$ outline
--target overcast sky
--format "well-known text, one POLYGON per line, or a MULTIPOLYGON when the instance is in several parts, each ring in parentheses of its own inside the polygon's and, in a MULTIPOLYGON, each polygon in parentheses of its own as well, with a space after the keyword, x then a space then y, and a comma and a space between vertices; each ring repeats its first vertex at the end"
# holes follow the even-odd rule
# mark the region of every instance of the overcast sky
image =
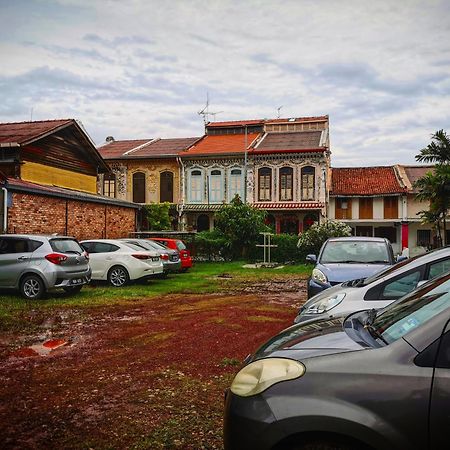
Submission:
POLYGON ((384 165, 396 163, 414 163, 414 155, 429 142, 431 133, 442 128, 450 132, 450 0, 427 0, 239 0, 0 0, 0 57, 0 122, 64 118, 79 119, 97 145, 110 135, 117 139, 187 137, 203 135, 203 119, 197 113, 205 106, 207 91, 216 120, 232 120, 277 117, 279 106, 281 117, 330 115, 332 166, 384 165))

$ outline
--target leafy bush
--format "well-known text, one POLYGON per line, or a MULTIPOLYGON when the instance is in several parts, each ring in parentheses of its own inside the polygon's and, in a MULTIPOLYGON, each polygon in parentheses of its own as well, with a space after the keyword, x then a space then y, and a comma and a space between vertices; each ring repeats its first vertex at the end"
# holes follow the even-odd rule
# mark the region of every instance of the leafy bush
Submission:
POLYGON ((252 248, 256 246, 260 238, 260 232, 267 231, 267 227, 264 222, 266 214, 267 213, 242 202, 237 194, 232 201, 228 204, 223 205, 216 214, 215 219, 215 226, 217 230, 226 240, 223 250, 223 256, 227 258, 238 258, 242 257, 247 258, 252 248))
MULTIPOLYGON (((271 249, 271 260, 281 263, 292 262, 304 262, 304 258, 302 258, 302 255, 297 247, 298 237, 297 235, 287 234, 280 234, 272 236, 271 240, 272 243, 278 247, 271 249)), ((260 251, 263 252, 262 248, 260 251)))
POLYGON ((328 238, 335 237, 340 237, 351 236, 351 228, 347 225, 345 223, 332 221, 326 221, 321 224, 314 224, 306 231, 301 234, 298 240, 297 246, 303 261, 307 254, 313 254, 318 255, 321 247, 328 238))
POLYGON ((217 230, 211 231, 205 231, 197 233, 195 238, 195 242, 196 256, 202 258, 210 260, 216 260, 223 257, 223 251, 226 246, 226 240, 224 236, 217 230))
POLYGON ((149 226, 149 229, 154 231, 169 230, 171 229, 171 221, 169 213, 170 207, 170 203, 166 202, 164 203, 156 203, 148 204, 143 206, 149 226))

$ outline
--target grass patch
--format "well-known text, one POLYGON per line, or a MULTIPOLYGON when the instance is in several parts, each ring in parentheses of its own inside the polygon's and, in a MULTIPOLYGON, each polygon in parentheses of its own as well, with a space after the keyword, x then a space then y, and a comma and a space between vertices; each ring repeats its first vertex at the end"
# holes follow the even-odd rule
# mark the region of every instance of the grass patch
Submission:
MULTIPOLYGON (((61 293, 51 293, 45 298, 38 301, 26 301, 13 292, 0 291, 0 332, 27 332, 32 333, 42 329, 42 324, 50 317, 55 314, 77 314, 82 315, 82 310, 97 307, 120 305, 131 305, 138 302, 147 301, 169 294, 202 294, 222 292, 232 287, 238 287, 246 282, 280 279, 296 274, 302 279, 310 273, 311 268, 306 265, 290 265, 278 270, 264 268, 258 269, 248 269, 242 267, 244 262, 236 262, 216 263, 212 262, 198 263, 186 273, 169 275, 166 279, 153 279, 147 282, 135 283, 122 288, 114 288, 102 283, 98 283, 84 287, 79 294, 71 296, 61 293), (227 274, 227 278, 222 278, 218 275, 227 274)), ((201 302, 192 310, 206 309, 216 305, 213 301, 201 302)), ((183 305, 180 310, 190 310, 190 305, 183 305)))

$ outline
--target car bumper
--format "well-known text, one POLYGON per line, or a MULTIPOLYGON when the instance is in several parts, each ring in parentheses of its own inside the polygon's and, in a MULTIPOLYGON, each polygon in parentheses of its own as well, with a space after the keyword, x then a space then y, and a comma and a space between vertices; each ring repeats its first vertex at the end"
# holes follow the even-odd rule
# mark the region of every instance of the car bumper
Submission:
POLYGON ((150 278, 160 274, 163 273, 163 265, 147 265, 149 266, 140 267, 139 269, 135 268, 135 269, 129 271, 130 280, 140 280, 150 278))
POLYGON ((53 272, 46 271, 43 278, 47 289, 49 290, 88 284, 91 279, 91 269, 84 270, 70 273, 66 271, 62 270, 57 270, 53 272))
POLYGON ((193 263, 192 258, 190 257, 186 258, 182 258, 181 261, 181 268, 183 269, 187 269, 192 267, 193 263))
POLYGON ((182 266, 180 265, 182 264, 180 260, 175 262, 171 261, 165 262, 163 264, 163 270, 165 273, 174 272, 178 272, 182 266))
POLYGON ((260 396, 244 398, 236 396, 228 390, 226 393, 224 419, 224 450, 270 450, 284 437, 284 433, 268 405, 266 401, 260 396))

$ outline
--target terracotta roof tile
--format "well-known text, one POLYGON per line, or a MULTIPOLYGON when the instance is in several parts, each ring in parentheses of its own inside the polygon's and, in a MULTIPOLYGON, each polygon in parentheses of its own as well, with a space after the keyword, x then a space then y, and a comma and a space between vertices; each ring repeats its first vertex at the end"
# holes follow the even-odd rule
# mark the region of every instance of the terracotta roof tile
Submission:
MULTIPOLYGON (((279 151, 303 151, 316 149, 320 148, 321 131, 305 131, 303 132, 270 133, 264 136, 264 137, 253 151, 255 153, 259 153, 279 151)), ((323 146, 320 150, 324 150, 323 146)))
MULTIPOLYGON (((231 134, 229 135, 206 135, 188 150, 182 153, 182 156, 199 155, 213 155, 220 154, 241 153, 245 152, 245 134, 231 134)), ((249 147, 260 134, 258 133, 247 133, 247 146, 249 147)))
POLYGON ((11 144, 24 144, 37 139, 41 136, 54 130, 62 126, 70 124, 75 121, 72 119, 60 119, 58 120, 35 121, 8 123, 0 123, 0 143, 4 145, 11 144))
POLYGON ((141 139, 139 140, 130 140, 112 141, 105 144, 97 148, 97 149, 104 159, 113 159, 121 157, 125 153, 147 143, 151 142, 151 139, 141 139))
POLYGON ((407 187, 411 186, 411 190, 414 194, 418 191, 414 187, 415 182, 420 178, 426 175, 426 173, 434 171, 434 165, 412 166, 405 166, 401 166, 402 167, 406 175, 409 182, 407 187))
POLYGON ((98 148, 101 155, 106 159, 133 159, 140 158, 140 159, 172 156, 176 156, 182 151, 189 148, 193 144, 201 138, 197 137, 192 137, 190 138, 153 139, 135 140, 128 140, 114 141, 105 144, 98 148))
POLYGON ((354 168, 332 168, 332 182, 331 195, 368 195, 366 196, 377 195, 402 193, 407 190, 401 186, 397 178, 393 167, 358 167, 354 168))
POLYGON ((232 121, 227 121, 209 122, 207 125, 208 128, 233 127, 238 127, 247 125, 251 125, 253 126, 258 125, 278 123, 296 123, 309 122, 328 121, 328 116, 313 116, 309 117, 289 118, 263 119, 240 120, 232 121))

